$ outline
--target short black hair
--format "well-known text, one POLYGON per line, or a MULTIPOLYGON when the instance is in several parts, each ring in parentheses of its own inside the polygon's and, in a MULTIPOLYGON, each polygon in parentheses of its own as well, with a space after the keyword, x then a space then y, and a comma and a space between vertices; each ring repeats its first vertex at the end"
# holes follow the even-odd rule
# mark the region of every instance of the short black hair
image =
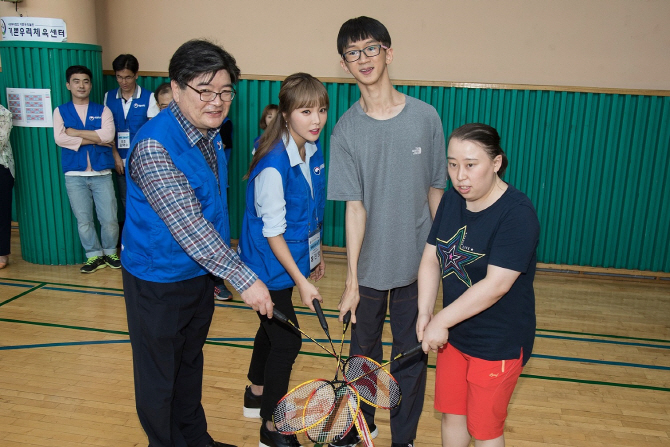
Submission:
POLYGON ((93 79, 91 70, 85 66, 79 65, 74 65, 67 68, 65 74, 66 78, 66 82, 69 83, 72 75, 77 74, 87 74, 92 84, 92 79, 93 79))
POLYGON ((169 76, 171 80, 176 82, 181 89, 185 89, 187 84, 197 77, 208 74, 214 75, 221 70, 226 70, 230 76, 232 84, 236 84, 240 76, 240 70, 236 64, 235 58, 227 52, 220 46, 206 40, 195 39, 186 42, 179 47, 173 55, 169 64, 169 76))
POLYGON ((139 63, 136 57, 131 54, 122 54, 117 56, 112 63, 112 67, 114 72, 122 71, 122 70, 126 69, 130 70, 133 74, 137 74, 139 70, 139 63))
POLYGON ((375 19, 365 16, 361 16, 347 21, 340 28, 337 38, 337 44, 338 54, 342 55, 348 45, 354 42, 371 38, 379 42, 383 45, 389 48, 391 47, 391 38, 387 29, 382 23, 375 19))
POLYGON ((157 102, 158 100, 158 96, 163 94, 167 92, 171 92, 171 84, 168 82, 159 85, 154 92, 154 97, 157 102))

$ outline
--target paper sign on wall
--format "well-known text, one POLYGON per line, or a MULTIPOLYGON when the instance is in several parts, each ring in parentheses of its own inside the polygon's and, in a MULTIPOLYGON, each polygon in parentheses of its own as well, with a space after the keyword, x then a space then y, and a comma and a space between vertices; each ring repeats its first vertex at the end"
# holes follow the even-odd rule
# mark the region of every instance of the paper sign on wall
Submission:
POLYGON ((51 101, 51 94, 49 89, 35 89, 13 88, 6 88, 7 94, 8 109, 12 112, 13 118, 13 125, 21 127, 53 127, 53 119, 51 101))
POLYGON ((2 40, 9 40, 36 41, 61 42, 67 42, 67 34, 65 21, 61 19, 28 17, 2 17, 0 20, 0 28, 2 32, 2 40))

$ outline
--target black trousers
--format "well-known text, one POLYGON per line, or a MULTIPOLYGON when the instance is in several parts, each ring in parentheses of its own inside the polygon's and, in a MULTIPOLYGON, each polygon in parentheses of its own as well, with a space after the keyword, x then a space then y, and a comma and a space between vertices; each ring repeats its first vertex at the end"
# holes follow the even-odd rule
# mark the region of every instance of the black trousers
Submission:
POLYGON ((136 405, 139 420, 148 437, 150 447, 202 447, 213 439, 208 433, 205 414, 201 403, 203 372, 203 348, 212 319, 214 309, 213 294, 213 282, 208 275, 172 283, 159 283, 138 279, 123 268, 123 282, 129 332, 132 347, 136 405))
MULTIPOLYGON (((266 420, 272 420, 273 411, 278 401, 287 393, 292 367, 298 354, 302 344, 301 336, 294 330, 274 319, 269 319, 259 313, 260 325, 255 338, 253 351, 248 374, 248 378, 252 384, 264 386, 263 396, 260 413, 262 418, 266 420)), ((298 323, 291 299, 293 288, 269 292, 275 307, 298 327, 298 323)))
POLYGON ((14 183, 14 179, 8 168, 3 165, 0 165, 0 256, 10 255, 11 220, 12 200, 12 190, 14 183))
MULTIPOLYGON (((391 358, 417 345, 416 324, 418 313, 418 294, 417 281, 407 286, 384 291, 359 286, 360 301, 356 311, 357 324, 353 325, 350 349, 350 355, 364 355, 378 362, 382 361, 382 335, 387 306, 387 298, 393 341, 391 358)), ((390 423, 393 443, 408 443, 416 438, 417 426, 423 407, 426 382, 427 356, 422 353, 391 363, 391 373, 398 382, 401 390, 402 396, 400 405, 391 411, 390 423)), ((374 420, 375 408, 361 402, 361 408, 369 426, 374 420)))

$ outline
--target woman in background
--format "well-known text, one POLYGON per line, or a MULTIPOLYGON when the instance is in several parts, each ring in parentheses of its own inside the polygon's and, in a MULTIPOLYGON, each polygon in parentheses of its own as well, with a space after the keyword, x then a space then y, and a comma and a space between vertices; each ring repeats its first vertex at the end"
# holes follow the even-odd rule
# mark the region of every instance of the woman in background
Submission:
POLYGON ((14 183, 14 163, 12 151, 9 138, 12 127, 12 115, 10 111, 0 104, 0 270, 8 266, 10 250, 11 224, 12 200, 12 191, 14 183))
MULTIPOLYGON (((279 106, 275 104, 268 104, 264 109, 260 118, 259 122, 259 126, 262 131, 265 131, 271 123, 277 113, 279 106)), ((252 154, 253 156, 258 146, 258 143, 261 137, 260 134, 253 142, 252 154)))

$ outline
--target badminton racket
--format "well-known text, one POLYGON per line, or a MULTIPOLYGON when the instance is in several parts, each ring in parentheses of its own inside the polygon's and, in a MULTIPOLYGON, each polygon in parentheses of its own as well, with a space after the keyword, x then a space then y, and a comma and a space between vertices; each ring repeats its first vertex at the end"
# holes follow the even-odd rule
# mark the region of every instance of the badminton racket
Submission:
POLYGON ((287 434, 301 433, 328 416, 335 405, 336 394, 334 385, 330 382, 322 379, 315 379, 300 384, 287 393, 277 404, 273 412, 273 421, 278 431, 287 434), (311 400, 314 395, 315 399, 311 400))
POLYGON ((329 350, 324 346, 301 329, 297 326, 283 314, 283 313, 276 309, 273 309, 273 318, 275 318, 279 321, 291 327, 296 330, 300 333, 308 338, 313 342, 320 347, 326 352, 332 356, 337 358, 337 354, 333 351, 329 350))
MULTIPOLYGON (((329 327, 319 301, 315 298, 312 303, 322 328, 327 337, 334 352, 336 352, 331 336, 329 332, 329 327)), ((342 359, 341 355, 344 342, 344 338, 350 321, 351 315, 350 310, 343 318, 343 329, 339 352, 337 356, 337 362, 335 376, 334 380, 338 379, 339 372, 341 365, 342 359)))
MULTIPOLYGON (((315 312, 317 315, 320 324, 329 341, 332 348, 333 353, 336 352, 331 336, 330 336, 328 324, 325 317, 319 301, 315 298, 312 302, 315 312)), ((339 361, 338 364, 339 366, 339 361)))
POLYGON ((399 404, 401 399, 400 389, 394 377, 383 368, 393 362, 415 354, 421 349, 421 344, 397 355, 392 359, 382 364, 362 356, 352 356, 346 361, 343 369, 346 381, 327 381, 323 379, 312 380, 299 385, 287 393, 278 403, 273 414, 273 419, 278 430, 285 434, 295 434, 307 431, 310 438, 316 442, 333 442, 329 439, 345 435, 351 427, 350 421, 355 419, 361 400, 375 407, 387 409, 393 408, 399 404))
POLYGON ((344 376, 344 369, 341 365, 342 359, 342 350, 343 348, 345 335, 349 325, 351 317, 351 311, 348 311, 343 318, 343 326, 342 335, 339 352, 337 358, 337 363, 335 375, 335 380, 337 380, 340 368, 341 368, 344 376))
POLYGON ((317 379, 301 384, 289 391, 277 404, 273 412, 273 421, 278 431, 285 434, 295 434, 307 432, 307 436, 315 442, 324 443, 339 439, 349 431, 360 408, 360 397, 354 388, 343 382, 336 382, 317 379))
POLYGON ((403 358, 411 356, 421 351, 421 343, 412 348, 395 356, 394 358, 382 364, 380 364, 368 357, 358 355, 349 357, 344 363, 343 368, 343 373, 346 383, 354 387, 364 402, 376 407, 386 409, 392 409, 399 405, 402 397, 401 391, 399 385, 393 376, 384 368, 390 364, 403 358))
MULTIPOLYGON (((360 410, 360 397, 354 388, 343 382, 331 382, 335 390, 335 394, 331 409, 321 420, 307 428, 306 433, 309 438, 312 442, 321 444, 335 442, 343 438, 351 429, 360 410)), ((325 408, 331 403, 330 398, 331 396, 327 393, 314 393, 309 399, 308 404, 308 408, 316 407, 319 408, 325 408)))

